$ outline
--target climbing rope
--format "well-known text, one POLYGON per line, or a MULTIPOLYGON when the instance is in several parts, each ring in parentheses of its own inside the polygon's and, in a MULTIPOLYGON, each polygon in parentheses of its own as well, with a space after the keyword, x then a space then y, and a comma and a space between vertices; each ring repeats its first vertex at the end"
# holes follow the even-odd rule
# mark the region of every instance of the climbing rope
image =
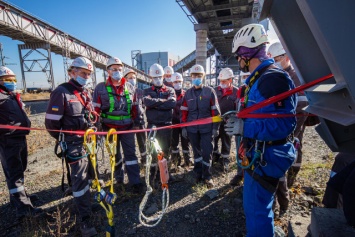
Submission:
POLYGON ((147 158, 145 170, 145 179, 147 187, 147 190, 139 206, 139 220, 142 225, 148 227, 154 227, 158 225, 162 219, 169 205, 169 193, 168 184, 169 176, 167 164, 167 160, 164 158, 164 154, 158 142, 155 137, 157 131, 155 126, 153 126, 149 134, 147 141, 147 158), (160 214, 155 217, 148 217, 143 214, 143 211, 145 207, 149 197, 153 191, 152 187, 151 187, 149 178, 150 176, 150 169, 152 161, 152 154, 155 149, 157 154, 158 162, 163 193, 162 194, 162 209, 160 212, 160 214), (150 224, 147 222, 155 222, 156 223, 150 224))

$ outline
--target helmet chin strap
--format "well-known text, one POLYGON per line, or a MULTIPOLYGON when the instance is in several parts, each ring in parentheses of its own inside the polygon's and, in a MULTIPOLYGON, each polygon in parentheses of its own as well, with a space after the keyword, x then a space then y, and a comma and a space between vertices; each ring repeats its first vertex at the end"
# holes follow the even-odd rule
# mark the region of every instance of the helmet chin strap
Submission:
POLYGON ((243 62, 244 61, 245 65, 242 69, 241 67, 241 71, 244 72, 249 72, 249 68, 251 59, 253 59, 255 55, 257 55, 263 46, 261 47, 259 47, 257 51, 248 59, 246 58, 242 58, 243 62))

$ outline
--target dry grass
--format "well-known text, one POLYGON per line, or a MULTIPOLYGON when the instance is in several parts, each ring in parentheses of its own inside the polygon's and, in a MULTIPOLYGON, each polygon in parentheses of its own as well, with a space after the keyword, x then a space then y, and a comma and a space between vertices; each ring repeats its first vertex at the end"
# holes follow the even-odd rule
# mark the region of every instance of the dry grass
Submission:
POLYGON ((34 94, 30 93, 22 94, 21 97, 23 101, 33 100, 37 100, 48 99, 50 98, 50 93, 48 92, 40 92, 42 93, 34 94))

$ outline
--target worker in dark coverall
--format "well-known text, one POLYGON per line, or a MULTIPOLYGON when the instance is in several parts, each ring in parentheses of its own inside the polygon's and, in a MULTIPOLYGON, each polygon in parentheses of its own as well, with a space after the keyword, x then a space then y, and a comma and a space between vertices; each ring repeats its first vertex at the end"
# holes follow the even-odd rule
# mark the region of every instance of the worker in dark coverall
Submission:
MULTIPOLYGON (((227 121, 225 126, 227 134, 243 136, 243 141, 246 147, 246 154, 249 160, 254 164, 244 170, 243 207, 246 218, 247 236, 252 236, 273 237, 275 232, 274 221, 274 214, 272 208, 274 197, 279 179, 284 176, 286 172, 293 163, 295 159, 295 150, 292 138, 292 133, 296 126, 296 120, 294 116, 290 116, 273 118, 247 118, 243 119, 236 116, 231 116, 227 121)), ((265 30, 263 26, 259 24, 250 24, 241 28, 235 35, 232 46, 232 52, 235 53, 240 69, 245 72, 249 71, 251 74, 246 81, 247 86, 244 95, 244 104, 242 110, 252 106, 272 97, 295 88, 294 83, 286 72, 274 65, 274 60, 268 57, 266 51, 266 45, 269 41, 265 30)), ((296 95, 292 95, 275 103, 263 107, 252 112, 254 114, 280 114, 295 115, 296 111, 297 99, 296 95)))
MULTIPOLYGON (((132 129, 137 115, 136 106, 132 105, 135 103, 135 89, 133 85, 127 82, 123 75, 123 66, 122 62, 119 58, 113 57, 108 60, 106 67, 109 76, 106 81, 98 84, 95 88, 93 99, 93 102, 96 112, 100 113, 101 121, 103 130, 108 131, 111 127, 119 131, 126 131, 132 129)), ((124 174, 123 163, 127 172, 128 178, 134 192, 142 192, 144 186, 141 181, 139 168, 135 145, 135 133, 125 133, 123 134, 118 134, 117 140, 118 138, 115 172, 115 177, 118 184, 124 183, 124 174), (123 160, 120 150, 120 144, 122 147, 124 159, 123 160)))
MULTIPOLYGON (((192 81, 192 87, 186 91, 181 108, 181 121, 183 123, 216 116, 220 115, 220 110, 215 90, 211 87, 203 85, 205 74, 204 68, 200 65, 196 64, 190 70, 190 74, 192 81)), ((183 127, 182 134, 186 139, 188 137, 192 146, 194 158, 194 170, 196 177, 196 182, 202 182, 206 184, 208 188, 212 188, 214 184, 211 171, 213 147, 213 138, 218 136, 219 123, 211 123, 207 124, 183 127)))
MULTIPOLYGON (((217 96, 218 102, 220 109, 222 115, 229 111, 236 110, 237 96, 238 88, 232 85, 234 77, 233 71, 229 68, 223 68, 220 72, 218 78, 220 81, 220 85, 215 88, 215 91, 217 96)), ((224 128, 225 123, 223 120, 220 125, 219 132, 218 136, 214 138, 214 160, 215 162, 219 161, 222 164, 225 171, 229 171, 230 160, 231 138, 230 136, 226 134, 224 128), (219 150, 218 143, 221 139, 221 153, 219 150)), ((242 172, 240 168, 238 169, 240 176, 242 176, 242 172)))
MULTIPOLYGON (((93 71, 93 66, 90 60, 84 57, 77 57, 71 65, 73 78, 69 81, 58 86, 51 94, 45 118, 45 125, 47 129, 56 130, 63 130, 84 131, 93 126, 97 117, 94 112, 91 96, 85 88, 85 86, 90 78, 93 71)), ((96 230, 90 221, 91 209, 91 204, 89 178, 88 170, 89 166, 87 154, 83 145, 84 137, 80 135, 65 133, 64 138, 67 148, 65 154, 71 170, 72 192, 76 206, 79 212, 80 219, 80 229, 83 236, 93 236, 97 234, 96 230)), ((60 132, 49 131, 49 134, 57 140, 59 139, 60 132)))
MULTIPOLYGON (((28 130, 4 129, 0 129, 0 158, 10 196, 10 201, 16 209, 16 215, 18 219, 24 216, 35 215, 41 212, 41 209, 33 207, 32 203, 33 199, 39 199, 35 196, 32 197, 26 193, 24 185, 24 172, 27 167, 27 158, 28 154, 27 149, 26 135, 30 134, 28 130)), ((21 100, 20 95, 16 93, 16 84, 17 82, 15 74, 8 67, 0 66, 0 124, 25 127, 31 127, 31 123, 24 110, 24 105, 21 100)), ((3 218, 7 218, 4 215, 3 218)))
MULTIPOLYGON (((336 155, 330 174, 330 179, 333 177, 347 166, 353 162, 355 162, 355 153, 350 153, 340 152, 336 155)), ((340 194, 335 190, 331 186, 327 185, 322 202, 326 208, 343 208, 343 204, 342 195, 340 194)))
MULTIPOLYGON (((152 86, 143 90, 143 102, 146 108, 146 116, 148 124, 147 127, 152 128, 153 126, 160 127, 170 125, 172 124, 172 120, 173 110, 176 105, 176 98, 174 88, 164 85, 163 82, 164 71, 161 65, 154 63, 156 64, 151 65, 149 70, 149 74, 152 78, 152 86)), ((171 136, 172 132, 171 129, 163 129, 157 131, 156 138, 160 145, 164 154, 164 156, 167 160, 169 157, 169 151, 171 143, 171 136)), ((159 174, 157 164, 157 159, 156 154, 154 154, 153 161, 151 165, 151 179, 158 178, 159 174)), ((172 175, 170 176, 168 181, 173 181, 172 175)))
MULTIPOLYGON (((183 166, 188 167, 190 166, 190 157, 189 140, 182 136, 182 128, 174 128, 172 132, 172 136, 171 153, 172 161, 178 165, 182 165, 181 160, 179 148, 178 146, 181 139, 181 145, 183 156, 184 162, 183 166)), ((176 105, 173 112, 173 116, 172 123, 175 124, 180 124, 181 112, 180 108, 182 104, 184 95, 185 95, 185 91, 182 87, 183 83, 183 76, 179 73, 173 73, 171 77, 171 81, 173 85, 177 99, 176 105)))
MULTIPOLYGON (((126 80, 135 87, 135 96, 133 106, 136 107, 137 115, 135 118, 134 123, 134 129, 145 129, 145 108, 142 100, 143 96, 143 90, 137 87, 137 77, 136 79, 137 73, 132 69, 128 68, 124 70, 124 75, 123 75, 126 80)), ((146 132, 137 132, 136 135, 137 142, 138 144, 141 157, 141 164, 145 164, 146 162, 146 132)))
MULTIPOLYGON (((277 188, 275 202, 277 199, 280 207, 279 214, 282 215, 287 211, 289 204, 289 195, 288 190, 293 184, 300 169, 302 160, 302 146, 303 136, 305 129, 305 122, 307 118, 307 113, 301 109, 308 105, 307 99, 303 91, 298 93, 297 94, 297 106, 296 113, 298 116, 296 117, 297 125, 294 133, 297 158, 288 171, 286 176, 280 178, 278 189, 277 188)), ((289 58, 280 42, 276 42, 271 45, 268 50, 268 55, 275 60, 275 65, 284 70, 289 74, 294 83, 296 87, 300 86, 302 84, 295 71, 291 63, 289 58)), ((274 205, 274 208, 276 205, 276 201, 274 205)))

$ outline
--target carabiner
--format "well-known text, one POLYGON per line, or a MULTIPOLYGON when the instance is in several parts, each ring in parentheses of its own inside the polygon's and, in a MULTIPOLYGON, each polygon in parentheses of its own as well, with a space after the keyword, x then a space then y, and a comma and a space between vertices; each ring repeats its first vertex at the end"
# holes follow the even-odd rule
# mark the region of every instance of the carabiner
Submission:
POLYGON ((117 141, 117 137, 116 130, 112 128, 108 131, 106 138, 105 144, 110 156, 113 156, 113 158, 116 154, 117 141), (111 136, 112 136, 112 140, 110 141, 111 136))
POLYGON ((87 129, 84 135, 84 145, 87 149, 88 153, 91 155, 96 154, 96 135, 94 134, 90 134, 95 132, 94 130, 90 128, 91 129, 87 129))

